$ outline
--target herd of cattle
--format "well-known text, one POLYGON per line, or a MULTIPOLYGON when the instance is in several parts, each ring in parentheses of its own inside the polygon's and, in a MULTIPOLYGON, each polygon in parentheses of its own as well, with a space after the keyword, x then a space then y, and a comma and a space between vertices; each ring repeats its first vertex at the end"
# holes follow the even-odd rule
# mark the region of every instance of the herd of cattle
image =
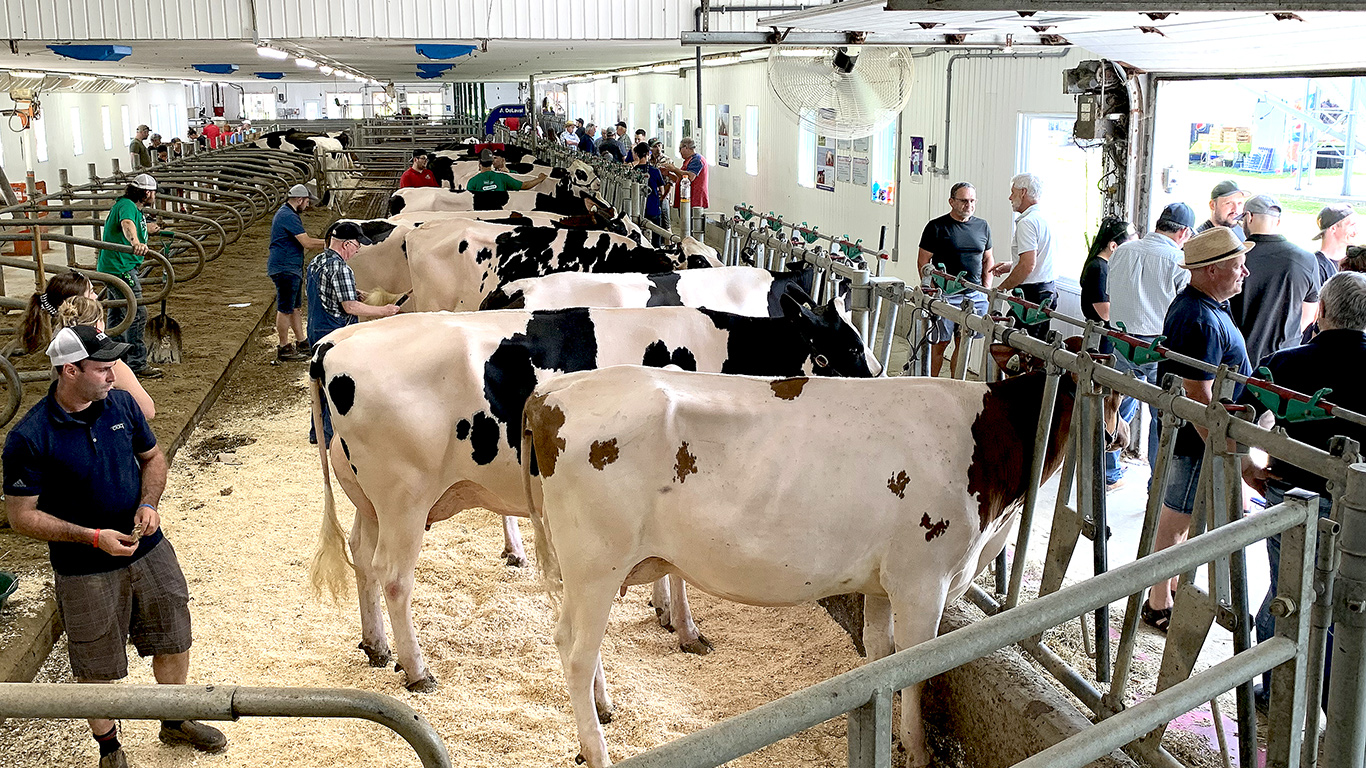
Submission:
MULTIPOLYGON (((1001 549, 1026 484, 1044 387, 1040 373, 990 384, 925 378, 887 378, 849 319, 847 291, 823 306, 810 300, 811 271, 719 266, 714 250, 694 240, 656 249, 633 222, 596 201, 597 181, 586 164, 553 171, 554 192, 512 192, 493 200, 454 189, 399 190, 391 218, 360 222, 367 241, 352 262, 360 290, 386 298, 409 295, 402 314, 337 330, 316 345, 310 367, 315 424, 325 400, 337 437, 319 452, 325 489, 324 527, 309 571, 315 587, 340 595, 356 579, 364 650, 375 667, 396 659, 412 691, 431 691, 437 683, 422 654, 410 611, 416 564, 426 528, 470 508, 503 514, 507 564, 526 563, 516 518, 530 516, 542 570, 560 611, 556 634, 584 759, 593 768, 611 765, 601 725, 612 715, 599 653, 613 599, 629 585, 653 583, 660 624, 678 632, 683 651, 710 651, 687 609, 685 582, 722 597, 759 605, 788 605, 846 593, 866 594, 865 644, 874 658, 934 637, 942 610, 1001 549), (347 553, 328 474, 357 507, 347 553), (385 608, 395 637, 392 652, 385 631, 385 608)), ((916 688, 903 691, 900 737, 913 766, 928 765, 916 688)), ((1069 427, 1073 390, 1063 386, 1047 458, 1048 473, 1056 471, 1069 427)), ((454 179, 473 171, 467 153, 444 169, 454 179)))

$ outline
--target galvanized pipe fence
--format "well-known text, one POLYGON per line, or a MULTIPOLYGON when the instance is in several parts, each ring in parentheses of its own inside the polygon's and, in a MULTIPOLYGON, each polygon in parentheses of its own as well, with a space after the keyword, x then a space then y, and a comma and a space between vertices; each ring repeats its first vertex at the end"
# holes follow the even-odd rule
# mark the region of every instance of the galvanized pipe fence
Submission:
POLYGON ((452 764, 444 743, 425 718, 408 706, 389 696, 352 689, 323 689, 234 686, 60 684, 0 683, 0 718, 78 718, 235 721, 243 717, 309 717, 365 719, 380 724, 402 737, 413 749, 426 768, 450 768, 452 764))
MULTIPOLYGON (((1183 397, 1177 381, 1158 388, 1105 364, 1103 355, 1068 355, 1055 333, 1047 342, 1028 336, 1008 319, 982 316, 944 300, 964 290, 980 290, 1020 321, 1057 320, 1082 328, 1088 349, 1106 334, 1138 356, 1143 350, 1215 374, 1215 392, 1226 397, 1235 382, 1260 386, 1300 403, 1314 403, 1345 422, 1366 425, 1366 417, 1301 393, 1196 360, 1103 327, 927 267, 925 287, 859 270, 762 219, 756 222, 737 217, 714 222, 724 233, 723 261, 777 268, 796 259, 818 269, 817 300, 826 300, 840 277, 848 280, 853 320, 886 369, 903 306, 913 316, 911 340, 937 315, 957 323, 959 345, 975 332, 984 335, 982 371, 991 371, 989 347, 998 342, 1047 361, 1046 393, 1055 394, 1062 374, 1078 379, 1071 432, 1037 601, 1021 603, 1025 559, 1042 470, 1042 448, 1053 418, 1049 396, 1040 415, 1029 491, 1022 507, 1012 569, 1007 569, 1003 552, 997 563, 997 597, 974 585, 967 596, 991 615, 1006 613, 1017 617, 1060 589, 1080 536, 1092 539, 1096 579, 1125 570, 1108 571, 1103 454, 1102 395, 1109 390, 1130 396, 1164 413, 1164 425, 1153 469, 1155 493, 1148 500, 1135 563, 1145 563, 1165 553, 1153 553, 1153 541, 1177 428, 1188 421, 1210 429, 1191 533, 1199 542, 1243 521, 1265 518, 1266 513, 1243 517, 1239 465, 1249 446, 1324 477, 1335 494, 1332 520, 1305 519, 1301 532, 1310 543, 1283 542, 1278 632, 1295 633, 1294 686, 1274 685, 1272 726, 1292 722, 1316 735, 1319 710, 1302 694, 1315 692, 1322 679, 1324 637, 1336 609, 1338 621, 1356 622, 1357 641, 1366 636, 1366 518, 1350 513, 1366 504, 1366 497, 1337 492, 1362 473, 1356 444, 1341 439, 1330 454, 1250 423, 1250 409, 1215 402, 1207 406, 1183 397), (1350 579, 1352 599, 1342 597, 1347 570, 1331 567, 1357 551, 1350 579), (1309 594, 1295 598, 1284 592, 1288 579, 1308 584, 1309 594), (1352 517, 1357 544, 1347 545, 1349 526, 1340 537, 1337 529, 1352 517), (1076 507, 1069 505, 1073 481, 1078 487, 1076 507), (1289 690, 1293 701, 1276 703, 1289 690), (1298 545, 1293 561, 1285 554, 1298 545)), ((1177 598, 1157 690, 1195 690, 1185 682, 1214 621, 1232 632, 1238 665, 1254 652, 1242 545, 1210 558, 1210 590, 1195 584, 1195 566, 1186 567, 1177 598)), ((1110 686, 1104 691, 1065 663, 1033 632, 1012 640, 1044 666, 1099 719, 1108 720, 1125 713, 1124 696, 1136 646, 1140 608, 1149 579, 1130 582, 1121 637, 1112 659, 1107 599, 1066 618, 1095 610, 1094 634, 1097 681, 1110 686)), ((1330 715, 1331 738, 1350 745, 1366 744, 1366 678, 1359 642, 1344 660, 1340 640, 1335 650, 1332 696, 1345 702, 1330 715)), ((1237 679, 1240 761, 1250 767, 1257 755, 1250 674, 1237 679)), ((1295 756, 1275 765, 1314 765, 1316 738, 1277 741, 1271 753, 1295 756)), ((1148 738, 1125 741, 1131 751, 1156 764, 1177 764, 1160 746, 1161 730, 1152 724, 1148 738)), ((1186 709, 1211 698, 1207 685, 1186 709)), ((961 355, 957 379, 966 377, 966 355, 961 355)), ((1361 765, 1362 748, 1343 752, 1357 755, 1353 766, 1361 765)))

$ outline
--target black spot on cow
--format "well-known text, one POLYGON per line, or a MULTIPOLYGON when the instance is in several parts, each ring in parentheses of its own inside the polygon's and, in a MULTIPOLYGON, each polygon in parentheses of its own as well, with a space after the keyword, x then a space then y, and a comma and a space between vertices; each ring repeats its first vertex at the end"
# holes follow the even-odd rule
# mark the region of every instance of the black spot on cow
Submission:
POLYGON ((389 215, 396 215, 403 211, 406 205, 406 200, 400 195, 395 195, 390 197, 389 202, 389 215))
POLYGON ((683 370, 696 372, 697 368, 696 358, 691 351, 685 347, 681 347, 674 350, 670 357, 670 363, 683 370))
POLYGON ((492 191, 490 192, 473 192, 473 210, 480 211, 501 210, 507 207, 510 199, 507 192, 499 191, 492 191))
POLYGON ((458 246, 458 253, 465 253, 468 248, 468 241, 462 238, 458 246))
POLYGON ((499 430, 498 421, 481 411, 473 415, 471 433, 472 457, 476 464, 485 465, 490 463, 496 458, 498 451, 499 430))
POLYGON ((658 340, 647 346, 641 363, 643 366, 661 368, 670 364, 670 356, 668 346, 663 340, 658 340))
POLYGON ((309 373, 311 378, 320 382, 324 377, 324 359, 334 345, 334 342, 323 342, 314 347, 313 352, 313 356, 310 366, 309 373))
POLYGON ((471 429, 471 422, 465 418, 458 421, 456 428, 456 437, 460 440, 466 440, 469 436, 471 429))
POLYGON ((572 308, 566 309, 534 312, 528 322, 526 332, 503 339, 484 366, 484 396, 493 417, 505 426, 508 445, 520 454, 520 434, 523 407, 535 388, 537 370, 570 372, 596 368, 597 348, 595 331, 588 308, 572 308))
POLYGON ((523 163, 521 162, 515 163, 510 162, 506 164, 506 172, 513 174, 524 175, 533 173, 535 166, 531 163, 523 163))
POLYGON ((689 444, 684 440, 676 453, 675 474, 675 480, 681 484, 686 481, 687 476, 698 473, 696 460, 696 456, 688 450, 689 444))
POLYGON ((349 447, 344 439, 340 439, 340 443, 345 456, 349 463, 351 457, 349 447))
POLYGON ((525 307, 525 296, 523 291, 515 291, 509 296, 501 287, 488 294, 481 303, 479 310, 518 309, 525 307))
POLYGON ((932 540, 943 534, 949 526, 949 521, 946 519, 931 523, 929 515, 924 513, 920 522, 920 526, 928 531, 925 536, 927 542, 932 540))
POLYGON ((346 415, 354 404, 355 392, 355 382, 348 374, 338 374, 328 384, 328 394, 339 415, 346 415))
POLYGON ((476 263, 482 264, 493 259, 493 252, 487 248, 479 250, 475 257, 476 263))
POLYGON ((805 262, 795 262, 791 269, 784 272, 770 272, 772 279, 768 296, 768 314, 772 317, 782 316, 783 312, 780 298, 791 291, 799 300, 804 298, 809 299, 809 295, 813 290, 815 270, 805 266, 805 262))
MULTIPOLYGON (((372 220, 345 220, 358 224, 361 228, 363 237, 369 241, 368 245, 383 242, 397 226, 389 221, 382 219, 372 220)), ((329 225, 324 234, 324 240, 331 238, 336 226, 344 220, 339 220, 329 225)))
POLYGON ((910 479, 907 473, 903 470, 893 475, 888 481, 887 486, 890 491, 899 498, 905 499, 905 491, 910 479))
POLYGON ((678 290, 678 285, 681 275, 673 272, 648 275, 650 296, 647 301, 647 307, 664 306, 684 306, 678 290))

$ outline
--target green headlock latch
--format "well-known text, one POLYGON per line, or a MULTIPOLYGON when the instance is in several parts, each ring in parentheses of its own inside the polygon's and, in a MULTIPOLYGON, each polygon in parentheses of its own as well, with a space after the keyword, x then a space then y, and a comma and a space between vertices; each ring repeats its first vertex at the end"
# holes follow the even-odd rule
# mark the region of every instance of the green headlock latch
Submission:
MULTIPOLYGON (((1133 345, 1121 339, 1111 338, 1112 343, 1117 351, 1127 359, 1137 365, 1142 365, 1161 360, 1163 356, 1161 352, 1156 349, 1158 345, 1165 340, 1166 336, 1157 336, 1146 346, 1133 345)), ((1126 326, 1123 322, 1118 322, 1117 326, 1123 332, 1128 333, 1126 326)))
POLYGON ((845 235, 841 240, 836 243, 839 247, 845 257, 852 259, 857 258, 861 252, 861 239, 851 243, 845 235))
MULTIPOLYGON (((1250 380, 1246 386, 1256 399, 1276 416, 1277 420, 1286 423, 1295 423, 1328 419, 1333 418, 1327 411, 1318 405, 1319 401, 1332 392, 1330 388, 1319 389, 1307 402, 1285 397, 1278 393, 1259 386, 1250 380)), ((1257 369, 1257 377, 1274 384, 1270 371, 1265 366, 1257 369)))
POLYGON ((746 204, 742 204, 743 207, 738 212, 738 214, 742 220, 747 221, 751 219, 755 214, 752 208, 746 204))
MULTIPOLYGON (((932 274, 931 279, 932 285, 939 290, 946 296, 956 295, 964 292, 968 290, 965 284, 968 273, 961 270, 955 278, 946 277, 939 274, 932 274)), ((944 265, 936 265, 939 271, 945 271, 944 265)))
POLYGON ((766 222, 770 229, 775 233, 780 233, 781 229, 783 225, 781 217, 777 216, 774 212, 770 211, 770 213, 766 220, 766 222))
POLYGON ((1023 290, 1015 289, 1012 293, 1013 298, 1007 298, 1006 300, 1010 307, 1010 315, 1014 317, 1022 324, 1028 326, 1036 325, 1049 319, 1048 310, 1052 308, 1052 298, 1045 299, 1038 308, 1027 307, 1020 301, 1013 300, 1017 298, 1023 300, 1023 290))
POLYGON ((807 222, 803 221, 801 227, 795 231, 803 238, 808 245, 816 241, 819 236, 817 232, 817 228, 813 227, 808 228, 807 222))

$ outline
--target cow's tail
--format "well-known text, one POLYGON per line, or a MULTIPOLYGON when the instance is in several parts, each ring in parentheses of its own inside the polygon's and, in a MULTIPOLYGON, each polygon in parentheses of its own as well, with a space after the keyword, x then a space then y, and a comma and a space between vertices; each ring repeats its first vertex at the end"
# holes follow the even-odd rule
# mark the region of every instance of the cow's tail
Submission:
POLYGON ((536 504, 533 483, 533 468, 538 466, 534 448, 533 434, 536 427, 536 419, 545 398, 532 396, 527 402, 523 412, 522 439, 521 449, 523 478, 530 520, 533 528, 535 552, 541 573, 541 585, 548 595, 557 620, 560 608, 560 597, 562 588, 560 566, 543 514, 543 507, 536 504))
POLYGON ((315 595, 321 596, 325 590, 335 600, 346 595, 354 575, 354 566, 346 549, 345 534, 337 519, 334 494, 331 485, 327 445, 322 420, 321 361, 328 348, 316 350, 314 361, 310 367, 310 388, 312 420, 318 446, 324 491, 324 508, 322 525, 317 543, 309 565, 309 580, 315 595))

